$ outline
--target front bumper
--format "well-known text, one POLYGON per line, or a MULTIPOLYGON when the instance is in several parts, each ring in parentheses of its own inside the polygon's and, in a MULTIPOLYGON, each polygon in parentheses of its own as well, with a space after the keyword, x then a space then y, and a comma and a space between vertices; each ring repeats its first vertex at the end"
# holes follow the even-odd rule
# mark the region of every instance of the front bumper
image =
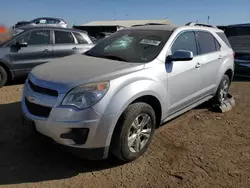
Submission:
POLYGON ((89 155, 93 159, 105 158, 108 156, 108 152, 110 143, 110 139, 112 135, 114 122, 116 118, 115 115, 102 115, 97 113, 94 109, 90 108, 83 110, 79 110, 72 107, 61 107, 57 101, 64 97, 59 95, 54 104, 52 98, 47 98, 47 96, 43 96, 39 93, 34 92, 29 86, 26 81, 23 93, 22 102, 22 113, 25 118, 33 122, 36 130, 40 133, 52 139, 57 143, 65 146, 76 153, 86 155, 87 159, 89 155), (48 117, 43 117, 37 116, 33 114, 28 110, 25 100, 30 94, 32 92, 32 96, 38 100, 32 101, 36 104, 44 105, 48 105, 52 104, 50 113, 48 117), (70 132, 74 129, 80 128, 84 128, 89 130, 85 144, 81 144, 75 143, 73 139, 63 138, 62 139, 62 135, 70 132), (94 158, 92 154, 96 156, 94 158))

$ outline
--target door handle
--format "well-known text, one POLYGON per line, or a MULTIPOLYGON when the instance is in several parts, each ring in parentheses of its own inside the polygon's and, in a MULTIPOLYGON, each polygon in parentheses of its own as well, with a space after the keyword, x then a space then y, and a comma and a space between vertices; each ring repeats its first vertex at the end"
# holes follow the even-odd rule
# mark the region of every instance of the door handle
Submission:
POLYGON ((222 59, 222 55, 219 55, 218 59, 222 59))
POLYGON ((51 52, 47 49, 43 50, 44 54, 45 53, 51 52))
POLYGON ((200 68, 201 67, 201 63, 198 62, 195 66, 195 68, 200 68))

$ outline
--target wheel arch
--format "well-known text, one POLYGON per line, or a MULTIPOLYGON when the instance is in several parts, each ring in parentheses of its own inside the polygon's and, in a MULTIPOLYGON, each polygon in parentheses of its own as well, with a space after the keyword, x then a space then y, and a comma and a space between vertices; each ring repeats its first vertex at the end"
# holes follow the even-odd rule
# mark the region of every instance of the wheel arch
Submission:
POLYGON ((14 78, 14 74, 11 70, 11 67, 9 66, 0 59, 0 66, 4 68, 7 73, 8 77, 8 79, 9 79, 13 80, 14 78))
POLYGON ((229 77, 230 81, 230 83, 233 79, 233 74, 234 76, 233 71, 230 67, 228 70, 227 68, 227 72, 226 70, 225 75, 227 75, 229 77))

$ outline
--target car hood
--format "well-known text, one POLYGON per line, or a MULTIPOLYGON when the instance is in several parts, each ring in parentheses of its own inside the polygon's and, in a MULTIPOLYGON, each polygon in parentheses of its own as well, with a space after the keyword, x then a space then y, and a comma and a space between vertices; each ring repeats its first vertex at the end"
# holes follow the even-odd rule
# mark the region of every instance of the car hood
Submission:
POLYGON ((45 64, 37 66, 31 71, 31 75, 37 79, 49 82, 57 83, 57 84, 70 86, 70 87, 92 82, 103 81, 108 81, 121 76, 134 72, 138 71, 144 68, 144 63, 129 63, 125 62, 106 59, 87 56, 85 55, 78 54, 76 55, 69 56, 62 58, 60 58, 45 64))

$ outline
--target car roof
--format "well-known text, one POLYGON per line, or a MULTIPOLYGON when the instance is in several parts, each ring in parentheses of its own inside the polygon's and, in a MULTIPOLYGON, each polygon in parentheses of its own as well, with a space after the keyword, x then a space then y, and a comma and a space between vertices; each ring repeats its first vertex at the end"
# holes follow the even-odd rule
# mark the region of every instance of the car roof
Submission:
POLYGON ((237 27, 235 28, 240 27, 244 27, 249 28, 250 27, 250 23, 247 23, 243 24, 238 24, 226 26, 227 27, 232 28, 237 27))
POLYGON ((37 17, 39 18, 35 18, 32 20, 41 19, 51 19, 60 20, 64 20, 62 18, 50 17, 37 17))
POLYGON ((77 29, 67 28, 60 27, 46 26, 21 26, 23 27, 19 27, 16 29, 20 29, 25 31, 39 29, 45 29, 58 30, 69 31, 73 31, 83 33, 88 34, 86 31, 77 29))
POLYGON ((169 24, 163 25, 164 24, 159 25, 153 24, 155 25, 150 25, 150 24, 148 25, 136 26, 129 28, 124 28, 127 30, 160 30, 169 31, 173 31, 177 29, 184 29, 182 30, 188 29, 197 30, 197 29, 206 31, 217 32, 223 32, 223 31, 217 28, 212 27, 200 26, 196 25, 198 26, 178 26, 173 24, 169 24))
POLYGON ((161 24, 159 25, 146 25, 136 26, 128 28, 122 29, 125 30, 159 30, 172 31, 178 27, 178 26, 171 24, 167 24, 165 25, 161 24))

